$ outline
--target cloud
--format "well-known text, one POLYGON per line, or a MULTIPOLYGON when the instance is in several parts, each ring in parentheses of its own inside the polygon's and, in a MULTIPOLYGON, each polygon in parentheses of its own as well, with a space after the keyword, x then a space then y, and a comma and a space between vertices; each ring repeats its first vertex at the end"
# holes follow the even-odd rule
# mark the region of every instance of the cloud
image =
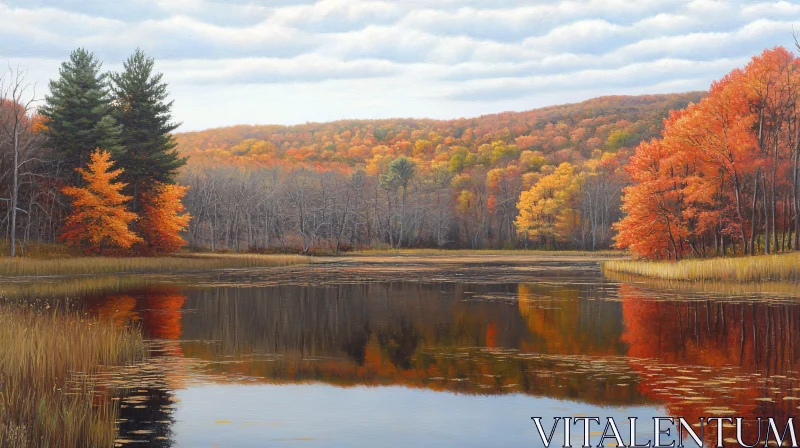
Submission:
POLYGON ((653 0, 545 0, 536 2, 467 0, 118 0, 0 0, 0 58, 29 65, 40 86, 57 73, 58 63, 79 45, 95 52, 113 70, 138 46, 156 59, 176 95, 176 112, 189 129, 217 120, 217 125, 232 124, 250 112, 253 123, 360 116, 454 116, 470 111, 485 113, 503 108, 527 109, 544 101, 565 102, 605 94, 702 89, 765 48, 792 44, 791 28, 800 29, 800 4, 791 1, 653 0), (262 107, 262 98, 221 93, 238 91, 242 85, 283 105, 281 110, 262 107), (204 111, 198 101, 206 96, 231 104, 204 111), (301 104, 314 91, 314 109, 301 104), (220 110, 237 110, 236 114, 221 114, 220 110), (182 100, 194 107, 178 107, 182 100))
POLYGON ((356 1, 322 0, 317 3, 280 8, 275 11, 272 18, 275 23, 291 26, 308 31, 327 33, 352 31, 362 29, 369 25, 388 24, 395 22, 403 16, 403 11, 397 4, 383 1, 356 1))
POLYGON ((678 59, 662 59, 650 62, 634 63, 621 67, 610 69, 591 69, 550 75, 491 79, 468 82, 454 90, 445 98, 460 101, 496 101, 514 97, 529 96, 551 91, 563 91, 576 88, 587 90, 607 90, 614 87, 629 88, 645 87, 662 83, 666 80, 672 81, 686 79, 705 79, 720 72, 725 73, 729 67, 734 67, 746 63, 746 58, 739 59, 721 59, 701 62, 678 59), (676 73, 681 75, 670 79, 666 76, 676 73))
POLYGON ((361 60, 343 61, 316 55, 304 55, 291 59, 271 58, 224 59, 212 61, 199 59, 175 61, 169 61, 161 65, 160 69, 173 74, 170 81, 188 84, 208 85, 219 84, 269 84, 317 82, 326 80, 359 79, 397 75, 402 72, 402 66, 382 60, 361 60))

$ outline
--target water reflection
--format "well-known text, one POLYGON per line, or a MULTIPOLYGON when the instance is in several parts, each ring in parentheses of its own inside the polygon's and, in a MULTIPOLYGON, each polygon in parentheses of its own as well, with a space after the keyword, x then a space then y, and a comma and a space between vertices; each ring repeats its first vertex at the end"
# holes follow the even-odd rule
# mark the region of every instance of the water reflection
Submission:
MULTIPOLYGON (((623 340, 629 344, 628 356, 657 360, 646 365, 630 363, 641 380, 639 391, 646 397, 664 403, 669 413, 696 420, 701 416, 740 416, 753 423, 757 417, 775 417, 780 423, 795 414, 800 396, 800 384, 796 379, 800 350, 798 346, 800 305, 717 302, 713 301, 669 302, 651 300, 654 293, 628 285, 620 285, 619 295, 622 300, 625 329, 623 340)), ((743 440, 750 444, 758 435, 758 427, 750 423, 745 430, 743 440)), ((733 430, 726 438, 736 437, 733 430)), ((766 433, 766 422, 762 429, 766 433)))
MULTIPOLYGON (((648 407, 664 406, 662 413, 694 419, 704 416, 773 416, 784 421, 797 407, 800 394, 796 380, 800 307, 792 303, 723 302, 707 300, 665 301, 653 290, 591 278, 584 281, 479 284, 382 281, 320 286, 290 284, 258 287, 227 286, 199 289, 153 286, 118 294, 86 298, 89 311, 124 325, 139 324, 148 338, 160 340, 159 361, 168 367, 155 369, 151 374, 163 387, 137 389, 138 398, 121 408, 120 438, 146 440, 165 447, 173 440, 169 426, 174 424, 175 397, 192 384, 244 384, 301 385, 310 383, 340 386, 402 386, 407 390, 447 391, 476 396, 505 396, 513 393, 571 401, 570 410, 576 413, 587 406, 648 407)), ((745 440, 755 439, 756 427, 745 430, 745 440)))

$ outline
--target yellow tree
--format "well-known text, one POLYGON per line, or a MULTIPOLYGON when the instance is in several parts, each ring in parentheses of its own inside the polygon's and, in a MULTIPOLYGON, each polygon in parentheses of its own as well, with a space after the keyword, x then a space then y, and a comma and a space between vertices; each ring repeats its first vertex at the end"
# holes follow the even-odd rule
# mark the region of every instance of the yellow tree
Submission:
POLYGON ((568 240, 575 227, 581 225, 577 211, 576 203, 580 189, 580 177, 576 175, 574 166, 565 162, 558 166, 553 173, 543 177, 530 189, 521 193, 517 207, 519 213, 515 222, 518 231, 528 237, 538 241, 543 245, 550 245, 555 248, 556 242, 568 240))
POLYGON ((138 229, 145 241, 139 246, 139 251, 145 254, 165 254, 177 252, 186 243, 180 234, 188 225, 191 218, 189 214, 185 213, 185 209, 181 201, 189 187, 169 184, 158 184, 153 188, 142 195, 142 208, 137 230, 138 229))
POLYGON ((109 151, 96 150, 91 156, 87 169, 77 168, 76 171, 83 177, 86 187, 69 186, 62 189, 63 193, 71 198, 72 212, 67 218, 64 231, 61 237, 68 245, 79 248, 91 253, 102 253, 107 249, 127 249, 136 243, 142 241, 128 226, 136 219, 136 214, 126 210, 126 203, 132 198, 119 193, 127 185, 113 181, 124 171, 120 169, 113 170, 109 151))

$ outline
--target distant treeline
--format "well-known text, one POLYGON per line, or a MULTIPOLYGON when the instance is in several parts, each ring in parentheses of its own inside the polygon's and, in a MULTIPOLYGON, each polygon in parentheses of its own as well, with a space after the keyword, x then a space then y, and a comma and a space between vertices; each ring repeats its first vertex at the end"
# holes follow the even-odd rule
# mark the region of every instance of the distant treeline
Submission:
POLYGON ((657 136, 670 110, 682 108, 704 96, 702 92, 684 94, 599 98, 573 105, 557 106, 526 112, 497 114, 471 119, 447 120, 364 120, 290 126, 241 126, 175 135, 180 153, 190 159, 180 181, 191 186, 184 203, 194 218, 189 228, 189 244, 201 248, 236 250, 298 250, 382 247, 501 248, 519 247, 601 249, 613 244, 612 224, 620 219, 619 203, 622 189, 629 182, 624 167, 633 147, 641 141, 657 136))
POLYGON ((651 259, 673 259, 770 253, 800 249, 800 58, 781 46, 766 51, 711 85, 710 93, 632 97, 604 97, 578 104, 450 121, 420 120, 344 121, 286 127, 268 126, 240 126, 178 135, 179 150, 192 159, 183 176, 195 189, 186 205, 195 217, 190 240, 198 246, 300 249, 389 246, 395 247, 502 248, 518 247, 599 249, 614 246, 651 259))

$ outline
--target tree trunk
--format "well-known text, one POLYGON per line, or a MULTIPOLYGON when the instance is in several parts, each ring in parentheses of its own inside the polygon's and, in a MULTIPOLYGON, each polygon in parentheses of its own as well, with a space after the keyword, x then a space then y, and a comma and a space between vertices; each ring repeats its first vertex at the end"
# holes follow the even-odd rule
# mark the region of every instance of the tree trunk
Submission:
POLYGON ((770 226, 769 205, 766 187, 766 178, 765 181, 761 183, 762 193, 762 204, 765 232, 764 248, 765 254, 770 254, 770 247, 771 243, 770 234, 770 226))
POLYGON ((756 233, 757 220, 756 222, 757 214, 757 207, 758 187, 760 175, 760 167, 758 167, 756 174, 753 192, 752 213, 751 222, 751 226, 750 251, 750 255, 755 255, 755 244, 756 233))
POLYGON ((12 258, 16 256, 16 221, 18 204, 19 188, 19 136, 15 124, 13 147, 14 145, 13 174, 13 181, 11 203, 10 240, 11 246, 10 251, 10 255, 12 258))

